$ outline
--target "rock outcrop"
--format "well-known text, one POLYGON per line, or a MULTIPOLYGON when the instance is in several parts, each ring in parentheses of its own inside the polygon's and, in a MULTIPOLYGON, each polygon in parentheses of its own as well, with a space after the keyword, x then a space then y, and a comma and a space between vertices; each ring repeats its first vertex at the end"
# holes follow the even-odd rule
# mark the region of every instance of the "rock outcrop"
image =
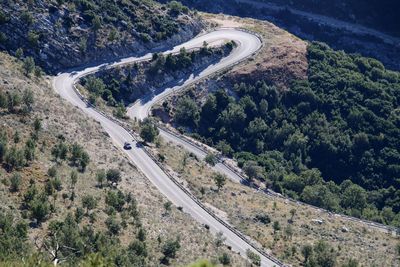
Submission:
POLYGON ((15 54, 17 49, 21 48, 25 56, 34 56, 35 62, 49 72, 53 72, 93 62, 99 62, 126 56, 142 54, 151 50, 163 49, 173 46, 191 38, 199 32, 203 27, 201 20, 190 11, 173 13, 169 7, 148 1, 144 2, 140 1, 121 2, 90 0, 91 6, 87 7, 83 4, 67 3, 57 5, 47 0, 39 0, 29 4, 24 1, 5 1, 1 2, 0 19, 0 48, 7 51, 11 54, 15 54))

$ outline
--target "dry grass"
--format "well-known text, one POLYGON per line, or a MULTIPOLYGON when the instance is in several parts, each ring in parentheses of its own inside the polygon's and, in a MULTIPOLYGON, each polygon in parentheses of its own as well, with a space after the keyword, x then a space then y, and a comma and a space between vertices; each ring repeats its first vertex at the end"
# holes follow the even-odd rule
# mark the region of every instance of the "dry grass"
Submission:
MULTIPOLYGON (((214 238, 204 227, 197 223, 188 215, 173 208, 169 215, 165 215, 163 205, 167 201, 156 189, 125 157, 119 148, 113 145, 111 141, 98 123, 89 118, 80 110, 63 101, 50 87, 50 79, 28 79, 21 72, 20 63, 0 52, 0 88, 7 90, 22 90, 29 87, 34 93, 35 97, 34 113, 25 121, 18 115, 1 115, 1 122, 2 128, 7 130, 10 136, 17 128, 20 132, 22 140, 30 134, 33 118, 38 117, 42 119, 43 129, 40 134, 36 160, 28 167, 22 169, 23 185, 20 193, 11 193, 6 183, 11 174, 7 173, 0 167, 0 180, 6 182, 0 184, 0 199, 1 207, 7 210, 18 210, 21 202, 21 197, 28 185, 29 179, 33 179, 41 187, 47 179, 47 169, 56 164, 52 159, 50 151, 59 134, 63 135, 69 143, 77 142, 83 146, 90 156, 91 161, 85 173, 80 173, 75 191, 77 195, 74 203, 64 202, 61 196, 63 192, 70 192, 70 186, 69 176, 72 169, 67 163, 57 164, 58 174, 63 183, 63 188, 55 201, 57 212, 51 215, 51 219, 61 219, 69 212, 73 212, 81 203, 81 197, 88 194, 96 196, 100 201, 98 206, 93 212, 96 216, 95 226, 99 229, 104 228, 104 222, 106 218, 104 200, 106 189, 101 189, 96 186, 95 171, 102 169, 117 168, 122 172, 123 180, 119 185, 120 189, 126 193, 130 192, 137 201, 140 213, 141 220, 148 234, 147 242, 149 246, 150 264, 156 266, 161 255, 157 239, 158 235, 163 240, 180 236, 181 246, 176 259, 171 265, 184 265, 201 258, 215 260, 223 252, 229 252, 235 266, 244 266, 244 260, 224 247, 216 247, 214 238)), ((135 234, 134 226, 129 226, 119 235, 122 243, 129 243, 135 234)), ((40 228, 30 228, 29 233, 30 237, 42 236, 49 222, 45 222, 40 228)))
POLYGON ((202 17, 213 26, 234 27, 239 27, 251 30, 258 33, 262 36, 264 45, 258 55, 245 63, 237 66, 227 74, 227 80, 239 82, 247 79, 258 80, 266 80, 275 84, 280 88, 287 88, 293 79, 305 79, 308 66, 306 57, 307 47, 307 43, 302 40, 269 22, 246 18, 242 18, 220 14, 214 14, 202 13, 202 17))
POLYGON ((217 193, 213 177, 214 173, 208 165, 193 158, 189 157, 186 166, 181 165, 186 152, 182 148, 169 143, 160 142, 161 145, 156 152, 166 156, 165 164, 169 166, 173 172, 193 193, 218 211, 221 216, 226 216, 230 223, 257 241, 285 262, 300 266, 303 259, 300 252, 303 245, 309 243, 314 243, 320 240, 326 241, 335 248, 338 253, 338 264, 344 263, 348 259, 353 258, 360 262, 360 266, 398 266, 399 262, 395 249, 399 239, 385 232, 369 227, 362 223, 351 222, 339 217, 304 206, 299 206, 279 198, 275 198, 249 188, 240 184, 227 180, 226 184, 221 191, 217 193), (271 223, 265 225, 255 220, 256 214, 267 214, 271 219, 271 223), (274 234, 272 223, 278 221, 282 229, 274 234), (290 224, 294 232, 291 238, 285 234, 285 230, 290 224), (292 208, 296 211, 291 225, 289 222, 292 208), (312 220, 323 220, 322 225, 312 220), (296 251, 292 254, 292 249, 296 251), (204 194, 200 193, 203 189, 204 194))

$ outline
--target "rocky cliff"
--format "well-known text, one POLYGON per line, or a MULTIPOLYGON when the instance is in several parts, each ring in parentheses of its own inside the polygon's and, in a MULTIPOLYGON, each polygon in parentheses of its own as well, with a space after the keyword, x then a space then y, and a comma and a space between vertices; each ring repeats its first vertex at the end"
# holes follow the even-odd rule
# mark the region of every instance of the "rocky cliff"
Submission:
POLYGON ((0 17, 0 48, 14 55, 21 56, 21 51, 24 56, 32 56, 38 64, 48 71, 52 72, 96 61, 104 61, 108 59, 135 54, 141 54, 147 51, 173 46, 194 36, 202 29, 203 25, 199 18, 182 5, 163 5, 150 1, 121 1, 115 2, 110 0, 102 1, 98 0, 54 1, 45 0, 29 1, 11 1, 3 0, 1 4, 0 17))

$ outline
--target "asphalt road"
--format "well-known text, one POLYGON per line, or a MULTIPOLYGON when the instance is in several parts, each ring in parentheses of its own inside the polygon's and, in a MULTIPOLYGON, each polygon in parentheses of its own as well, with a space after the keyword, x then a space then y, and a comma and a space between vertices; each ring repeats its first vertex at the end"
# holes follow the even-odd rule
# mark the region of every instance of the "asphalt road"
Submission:
POLYGON ((232 51, 232 53, 218 62, 209 66, 205 69, 195 76, 191 75, 187 80, 183 81, 177 86, 168 88, 161 88, 163 91, 159 93, 148 95, 137 101, 130 107, 128 109, 128 115, 133 118, 143 119, 147 117, 152 106, 158 101, 163 99, 169 94, 195 82, 202 78, 212 74, 229 66, 253 54, 260 48, 262 44, 259 38, 252 34, 243 31, 228 29, 221 29, 195 38, 175 48, 171 51, 167 51, 166 53, 175 52, 179 51, 180 48, 184 47, 188 49, 192 48, 201 47, 205 40, 210 45, 217 45, 225 41, 234 40, 238 46, 232 51))
MULTIPOLYGON (((81 99, 73 88, 74 84, 77 79, 106 67, 113 67, 127 63, 131 63, 152 58, 150 53, 141 57, 130 57, 118 61, 59 74, 53 80, 53 87, 64 99, 83 110, 88 115, 100 123, 103 128, 109 135, 114 144, 127 154, 130 159, 146 176, 158 189, 162 193, 174 204, 183 208, 183 211, 189 213, 194 219, 203 224, 207 224, 212 233, 222 232, 226 239, 225 243, 233 248, 233 250, 245 257, 247 249, 251 250, 261 256, 261 266, 278 266, 275 262, 268 257, 259 253, 253 246, 228 227, 205 210, 168 177, 166 173, 148 156, 144 149, 134 143, 132 150, 122 150, 123 142, 132 140, 132 135, 117 123, 103 115, 88 105, 81 99)), ((180 89, 185 85, 187 85, 216 72, 244 59, 258 50, 262 44, 259 38, 252 34, 238 30, 232 29, 221 29, 197 37, 165 53, 177 52, 182 47, 189 49, 201 46, 205 40, 210 44, 217 44, 229 40, 234 40, 238 46, 233 50, 231 54, 217 63, 211 65, 196 76, 192 76, 177 87, 171 88, 167 88, 160 94, 149 96, 135 103, 129 110, 129 115, 137 117, 141 119, 146 117, 152 105, 158 100, 163 98, 167 94, 180 89)))
POLYGON ((386 34, 377 30, 358 24, 353 23, 340 20, 330 17, 300 10, 286 6, 279 5, 269 2, 263 2, 252 0, 236 0, 236 2, 249 4, 257 8, 264 8, 277 11, 285 9, 289 10, 293 14, 295 14, 307 18, 316 22, 320 24, 327 25, 334 28, 339 29, 344 29, 347 31, 352 32, 356 34, 366 35, 370 35, 380 39, 386 43, 391 45, 398 46, 400 42, 400 38, 386 34))

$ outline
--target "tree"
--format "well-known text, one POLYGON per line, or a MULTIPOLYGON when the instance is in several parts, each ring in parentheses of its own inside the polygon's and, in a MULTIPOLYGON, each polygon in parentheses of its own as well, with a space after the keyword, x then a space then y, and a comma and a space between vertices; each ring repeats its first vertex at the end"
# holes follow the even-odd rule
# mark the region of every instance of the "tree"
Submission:
POLYGON ((21 59, 23 57, 24 53, 22 48, 18 48, 15 53, 15 57, 19 59, 21 59))
POLYGON ((281 227, 278 221, 274 221, 273 225, 274 235, 277 231, 281 230, 281 227))
POLYGON ((178 13, 188 13, 189 11, 189 9, 181 3, 177 1, 172 1, 168 3, 168 6, 170 10, 170 14, 173 16, 176 16, 180 14, 178 13))
POLYGON ((74 190, 76 184, 78 180, 78 174, 74 169, 72 172, 71 170, 70 177, 71 182, 71 186, 74 190))
POLYGON ((24 151, 18 149, 14 146, 10 148, 5 156, 4 161, 4 162, 6 165, 8 170, 11 171, 15 169, 19 169, 23 167, 26 163, 24 155, 24 151))
POLYGON ((357 185, 353 184, 346 188, 342 195, 341 201, 341 205, 345 208, 354 208, 360 210, 364 209, 365 208, 367 203, 366 194, 365 190, 361 187, 357 185))
POLYGON ((292 227, 289 223, 289 225, 286 225, 288 226, 284 228, 284 236, 286 240, 291 240, 294 232, 292 227))
POLYGON ((216 247, 221 247, 224 243, 226 241, 226 237, 222 234, 224 233, 220 231, 221 232, 217 232, 215 242, 216 247))
POLYGON ((348 259, 350 260, 346 260, 348 261, 341 266, 343 267, 358 267, 359 265, 357 260, 355 259, 348 259))
POLYGON ((40 119, 36 117, 33 124, 34 130, 37 134, 42 128, 42 124, 40 119))
POLYGON ((16 130, 13 136, 13 140, 15 144, 19 143, 21 139, 20 134, 18 130, 16 130))
POLYGON ((298 130, 296 132, 290 135, 284 143, 284 149, 287 155, 294 154, 298 153, 300 150, 301 155, 306 155, 307 153, 307 149, 308 137, 304 136, 305 135, 298 130))
POLYGON ((213 153, 209 153, 204 159, 205 162, 212 166, 214 166, 218 163, 218 159, 217 158, 213 153))
POLYGON ((21 101, 21 97, 20 96, 17 92, 15 92, 7 94, 7 97, 8 109, 10 113, 14 113, 16 110, 15 108, 20 105, 21 101))
POLYGON ((83 173, 85 171, 87 166, 90 161, 90 159, 89 154, 85 151, 84 151, 83 147, 79 145, 76 143, 74 143, 71 148, 71 155, 70 159, 73 166, 78 166, 83 173))
POLYGON ((119 190, 117 191, 109 190, 111 191, 108 191, 106 196, 105 203, 109 206, 120 212, 122 211, 126 201, 124 194, 120 191, 119 190))
POLYGON ((44 189, 45 193, 49 196, 53 195, 55 192, 54 186, 52 182, 53 181, 49 179, 48 181, 47 179, 44 189))
POLYGON ((169 201, 168 201, 164 203, 164 207, 165 211, 167 214, 171 211, 172 203, 169 201))
POLYGON ((247 176, 248 176, 250 181, 251 181, 254 179, 260 180, 264 180, 263 168, 260 166, 259 166, 257 162, 253 161, 247 161, 244 165, 243 169, 247 176))
POLYGON ((113 113, 117 118, 126 119, 127 117, 126 112, 127 114, 127 110, 123 102, 119 102, 118 104, 117 102, 115 109, 113 113))
POLYGON ((148 253, 147 250, 146 243, 143 242, 139 240, 135 240, 131 242, 128 247, 128 251, 137 257, 137 256, 142 257, 147 257, 148 253))
POLYGON ((204 125, 207 126, 214 123, 217 118, 218 114, 217 105, 217 100, 215 96, 216 95, 210 94, 207 98, 206 102, 204 104, 201 109, 201 121, 200 125, 204 125))
POLYGON ((7 153, 8 149, 7 142, 8 144, 7 136, 4 134, 0 132, 0 163, 2 163, 7 153))
POLYGON ((35 62, 33 58, 32 57, 28 57, 24 59, 23 64, 23 68, 25 71, 25 73, 27 76, 32 73, 35 69, 35 62))
POLYGON ((260 256, 256 253, 249 249, 246 250, 246 255, 249 260, 256 266, 261 266, 261 260, 260 256))
POLYGON ((180 242, 179 238, 174 239, 176 240, 169 239, 165 242, 162 248, 162 252, 164 255, 163 259, 162 257, 162 262, 168 264, 170 259, 174 259, 176 256, 177 251, 180 249, 180 242))
POLYGON ((0 91, 0 108, 3 108, 4 109, 8 107, 8 99, 6 94, 0 91))
POLYGON ((35 140, 31 137, 26 141, 24 150, 25 160, 28 162, 34 160, 35 156, 35 151, 36 145, 35 140))
POLYGON ((140 227, 137 235, 138 240, 144 242, 146 239, 146 230, 145 232, 144 228, 140 227))
POLYGON ((399 257, 400 255, 400 244, 399 242, 396 246, 396 252, 399 257))
POLYGON ((140 136, 145 142, 154 142, 159 133, 159 131, 155 124, 150 120, 149 119, 145 119, 141 125, 140 136))
POLYGON ((83 37, 84 38, 80 38, 79 43, 79 49, 81 53, 81 54, 85 54, 85 53, 87 49, 87 39, 83 37))
POLYGON ((314 246, 310 245, 307 245, 303 246, 302 250, 301 250, 304 257, 304 266, 329 267, 330 267, 336 266, 336 259, 337 255, 335 250, 329 245, 323 241, 318 241, 314 246))
POLYGON ((121 229, 120 223, 114 216, 110 216, 106 219, 105 223, 111 235, 118 235, 120 233, 121 229))
POLYGON ((47 172, 48 176, 53 177, 53 178, 56 177, 58 172, 57 173, 57 168, 54 166, 53 166, 49 168, 47 172))
POLYGON ((301 199, 305 202, 309 204, 324 208, 325 209, 333 211, 338 210, 339 206, 339 200, 337 196, 332 193, 326 185, 322 184, 319 184, 311 186, 306 186, 303 191, 301 195, 301 199))
POLYGON ((200 53, 203 55, 209 55, 211 53, 208 47, 208 43, 205 41, 204 41, 200 50, 200 53))
POLYGON ((29 208, 31 204, 32 201, 37 197, 38 191, 34 183, 32 183, 28 188, 23 197, 23 205, 25 208, 29 208))
POLYGON ((190 267, 215 267, 216 265, 212 263, 208 260, 202 259, 204 260, 199 260, 187 266, 190 267))
POLYGON ((315 259, 318 265, 318 266, 325 267, 334 267, 336 264, 336 257, 337 257, 336 253, 330 245, 329 245, 323 241, 319 241, 314 247, 314 253, 315 259))
POLYGON ((229 144, 224 140, 222 140, 217 143, 216 148, 217 149, 224 155, 230 157, 232 156, 234 151, 233 150, 230 144, 229 144))
POLYGON ((90 78, 87 78, 84 87, 85 85, 86 90, 87 90, 91 93, 96 94, 94 95, 99 96, 103 95, 104 92, 106 87, 102 79, 93 77, 88 77, 90 78))
POLYGON ((18 192, 20 190, 21 182, 21 175, 19 173, 15 173, 11 176, 10 181, 10 191, 13 192, 18 192))
POLYGON ((4 263, 11 259, 16 259, 20 257, 24 257, 28 254, 29 250, 27 231, 27 224, 21 221, 15 217, 11 212, 7 213, 0 211, 0 261, 4 263))
POLYGON ((270 223, 271 221, 271 219, 269 215, 264 213, 257 213, 255 217, 255 221, 259 222, 266 225, 270 223))
POLYGON ((295 210, 294 208, 290 210, 291 218, 290 217, 290 222, 293 223, 293 220, 296 213, 296 208, 295 210))
POLYGON ((97 199, 90 195, 86 195, 82 197, 82 207, 85 208, 86 208, 86 214, 89 214, 89 211, 95 208, 96 208, 97 204, 97 199))
POLYGON ((96 32, 101 28, 102 24, 101 20, 99 16, 95 15, 92 20, 92 26, 94 31, 96 32))
POLYGON ((30 205, 31 217, 33 219, 35 219, 37 224, 40 225, 46 218, 50 211, 50 206, 48 202, 47 198, 45 195, 41 195, 33 200, 30 205))
POLYGON ((32 110, 32 106, 34 102, 33 90, 28 89, 24 91, 22 99, 23 102, 26 107, 26 109, 28 112, 32 110))
POLYGON ((68 151, 68 147, 64 142, 60 141, 53 147, 52 152, 51 152, 56 162, 58 159, 65 160, 67 157, 68 151))
POLYGON ((225 252, 219 257, 219 261, 222 265, 226 266, 225 265, 229 266, 231 264, 231 260, 229 255, 225 252))
POLYGON ((97 171, 96 175, 96 179, 99 187, 102 188, 103 186, 104 181, 105 183, 106 178, 106 174, 105 170, 102 169, 102 170, 97 171))
POLYGON ((312 256, 313 254, 313 249, 312 245, 307 244, 302 247, 301 252, 304 258, 304 263, 307 263, 312 256))
POLYGON ((108 182, 115 183, 117 184, 122 180, 120 171, 116 169, 109 169, 107 172, 106 177, 108 182))
POLYGON ((64 192, 63 194, 62 192, 62 198, 64 203, 64 205, 66 201, 69 197, 68 193, 64 192))
POLYGON ((226 176, 222 174, 218 173, 216 173, 213 178, 215 183, 217 187, 217 189, 219 192, 221 188, 225 185, 226 181, 226 176))
POLYGON ((174 118, 175 118, 176 122, 184 125, 192 127, 196 127, 198 124, 200 117, 200 111, 195 101, 194 101, 190 98, 186 96, 179 99, 176 106, 176 110, 174 118))

